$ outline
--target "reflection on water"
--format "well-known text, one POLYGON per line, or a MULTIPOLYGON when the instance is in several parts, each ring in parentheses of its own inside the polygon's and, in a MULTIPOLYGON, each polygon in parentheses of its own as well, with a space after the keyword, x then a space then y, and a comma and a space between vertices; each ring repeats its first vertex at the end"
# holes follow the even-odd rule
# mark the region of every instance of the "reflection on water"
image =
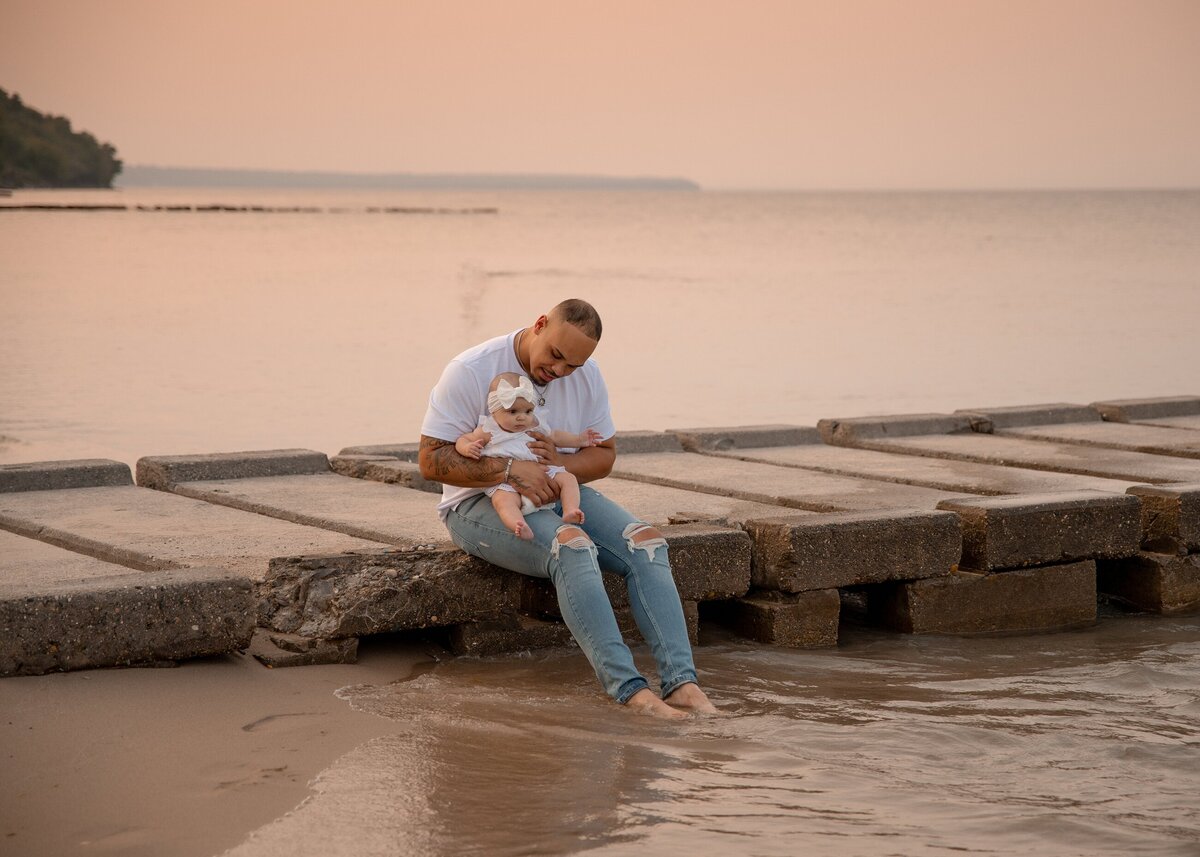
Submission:
POLYGON ((1110 616, 1092 630, 1036 637, 977 639, 899 637, 849 628, 837 650, 802 652, 753 646, 722 637, 697 650, 707 685, 727 715, 674 725, 634 717, 601 699, 586 663, 576 651, 558 651, 504 659, 451 659, 402 684, 348 687, 339 693, 351 705, 395 721, 396 733, 359 747, 317 778, 312 798, 290 815, 258 831, 233 854, 551 854, 702 853, 875 855, 980 854, 1196 854, 1200 840, 1200 774, 1200 619, 1110 616))

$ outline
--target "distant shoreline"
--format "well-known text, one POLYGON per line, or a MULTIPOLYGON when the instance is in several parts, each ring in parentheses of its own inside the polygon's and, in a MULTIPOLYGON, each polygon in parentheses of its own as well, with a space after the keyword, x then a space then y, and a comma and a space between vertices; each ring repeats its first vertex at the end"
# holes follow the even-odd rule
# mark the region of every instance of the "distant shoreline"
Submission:
POLYGON ((153 187, 228 187, 440 190, 634 190, 700 191, 700 185, 688 179, 672 177, 619 177, 592 175, 550 174, 456 174, 380 173, 376 174, 325 172, 182 168, 134 165, 125 167, 115 183, 118 188, 153 187))

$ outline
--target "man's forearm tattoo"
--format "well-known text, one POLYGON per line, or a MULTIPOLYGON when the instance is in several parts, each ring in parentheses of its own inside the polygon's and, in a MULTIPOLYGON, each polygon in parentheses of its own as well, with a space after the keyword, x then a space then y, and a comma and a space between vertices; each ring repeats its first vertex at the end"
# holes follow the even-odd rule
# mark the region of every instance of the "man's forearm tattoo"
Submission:
POLYGON ((441 482, 443 477, 451 477, 468 481, 490 481, 503 471, 504 459, 487 457, 476 460, 464 457, 457 452, 453 443, 422 435, 420 448, 432 471, 432 478, 441 482))

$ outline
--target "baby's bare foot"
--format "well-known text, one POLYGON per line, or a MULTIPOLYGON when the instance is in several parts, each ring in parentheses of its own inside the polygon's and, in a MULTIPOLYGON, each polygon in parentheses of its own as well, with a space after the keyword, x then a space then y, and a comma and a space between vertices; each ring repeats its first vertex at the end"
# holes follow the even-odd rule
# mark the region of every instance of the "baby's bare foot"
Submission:
POLYGON ((578 524, 584 523, 585 517, 581 509, 573 509, 569 511, 565 510, 561 517, 565 523, 578 524))
POLYGON ((533 533, 527 524, 522 521, 515 526, 514 530, 514 534, 518 537, 524 540, 533 540, 533 533))
POLYGON ((628 709, 636 713, 667 720, 682 720, 691 717, 688 713, 669 706, 664 702, 648 688, 644 688, 633 695, 625 704, 628 709))

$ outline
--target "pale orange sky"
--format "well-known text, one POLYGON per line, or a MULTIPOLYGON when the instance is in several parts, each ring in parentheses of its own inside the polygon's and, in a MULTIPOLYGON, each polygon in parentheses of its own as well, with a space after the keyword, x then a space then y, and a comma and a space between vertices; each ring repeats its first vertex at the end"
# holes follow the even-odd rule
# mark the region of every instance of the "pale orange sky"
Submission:
POLYGON ((712 188, 1200 187, 1200 0, 833 0, 829 2, 488 0, 479 2, 179 0, 0 0, 0 86, 116 145, 126 164, 372 172, 549 172, 685 176, 712 188))

